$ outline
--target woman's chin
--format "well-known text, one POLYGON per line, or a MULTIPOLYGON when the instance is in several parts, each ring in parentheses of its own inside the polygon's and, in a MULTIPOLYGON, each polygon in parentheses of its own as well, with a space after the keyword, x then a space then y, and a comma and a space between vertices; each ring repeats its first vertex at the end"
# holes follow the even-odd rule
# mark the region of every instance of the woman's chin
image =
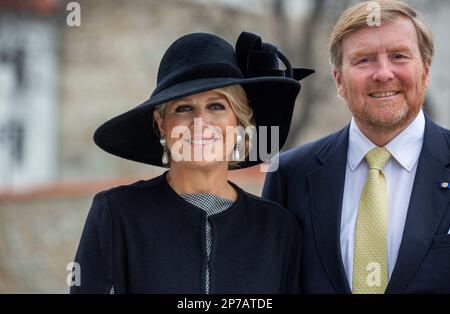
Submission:
POLYGON ((175 163, 179 166, 177 167, 183 167, 193 169, 213 169, 223 167, 227 167, 229 162, 225 161, 211 160, 194 160, 192 161, 185 161, 177 162, 175 163))

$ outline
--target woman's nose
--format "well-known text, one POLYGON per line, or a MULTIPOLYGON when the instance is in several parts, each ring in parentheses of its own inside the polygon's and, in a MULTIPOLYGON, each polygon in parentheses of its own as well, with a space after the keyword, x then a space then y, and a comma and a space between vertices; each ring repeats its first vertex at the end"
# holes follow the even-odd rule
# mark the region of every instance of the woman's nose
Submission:
POLYGON ((198 126, 202 125, 209 124, 210 121, 208 113, 203 109, 198 109, 194 111, 193 120, 192 122, 194 126, 198 126))
POLYGON ((193 134, 198 134, 195 136, 199 136, 203 130, 203 129, 209 125, 208 117, 207 113, 203 110, 195 110, 193 116, 192 114, 192 119, 190 123, 190 127, 192 135, 193 134))

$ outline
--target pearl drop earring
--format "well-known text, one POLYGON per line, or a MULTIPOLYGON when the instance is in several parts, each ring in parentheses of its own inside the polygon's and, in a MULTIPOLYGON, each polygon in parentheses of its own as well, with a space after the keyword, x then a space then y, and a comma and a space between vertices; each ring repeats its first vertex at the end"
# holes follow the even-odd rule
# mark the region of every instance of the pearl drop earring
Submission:
POLYGON ((233 153, 233 160, 235 161, 239 161, 240 159, 240 154, 239 147, 238 147, 242 140, 242 137, 239 133, 237 136, 236 142, 233 153))
POLYGON ((169 162, 169 158, 167 150, 167 145, 165 136, 162 136, 160 139, 160 143, 163 147, 163 148, 162 163, 163 165, 167 165, 169 162))

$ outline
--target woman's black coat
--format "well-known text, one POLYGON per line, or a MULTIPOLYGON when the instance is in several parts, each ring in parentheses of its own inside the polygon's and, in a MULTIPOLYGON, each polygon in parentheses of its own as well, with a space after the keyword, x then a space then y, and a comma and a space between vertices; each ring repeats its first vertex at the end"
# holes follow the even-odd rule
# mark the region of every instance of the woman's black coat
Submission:
MULTIPOLYGON (((153 179, 111 189, 96 195, 87 218, 75 259, 80 266, 80 286, 71 286, 70 293, 109 293, 113 287, 114 293, 205 293, 205 276, 207 259, 205 234, 206 212, 187 202, 172 189, 164 174, 153 179)), ((300 246, 301 236, 299 225, 292 214, 274 202, 264 200, 248 193, 233 184, 238 193, 238 198, 229 209, 209 217, 213 236, 210 260, 210 293, 296 293, 299 289, 300 246)))

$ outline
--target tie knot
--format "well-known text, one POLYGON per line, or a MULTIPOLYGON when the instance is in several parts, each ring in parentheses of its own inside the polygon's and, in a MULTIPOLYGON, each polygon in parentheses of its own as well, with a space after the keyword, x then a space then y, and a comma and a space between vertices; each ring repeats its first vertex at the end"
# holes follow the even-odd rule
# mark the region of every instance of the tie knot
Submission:
POLYGON ((381 171, 388 160, 390 159, 391 155, 389 151, 387 149, 383 148, 376 147, 370 151, 366 154, 365 158, 369 165, 369 168, 373 168, 377 169, 381 171))

